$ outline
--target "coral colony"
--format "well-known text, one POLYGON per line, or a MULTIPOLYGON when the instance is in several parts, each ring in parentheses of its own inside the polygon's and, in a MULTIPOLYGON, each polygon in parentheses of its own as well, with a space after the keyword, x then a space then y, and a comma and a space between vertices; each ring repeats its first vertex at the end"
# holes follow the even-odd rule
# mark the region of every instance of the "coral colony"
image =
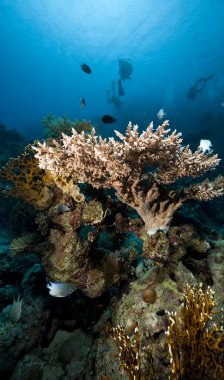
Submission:
MULTIPOLYGON (((170 225, 174 212, 188 200, 205 201, 224 195, 224 177, 219 176, 211 181, 205 178, 189 183, 190 178, 197 178, 216 168, 220 160, 216 154, 212 154, 210 141, 203 139, 196 151, 192 152, 189 146, 183 146, 180 132, 168 130, 168 120, 154 130, 152 122, 145 131, 139 134, 138 127, 129 123, 125 134, 115 131, 117 138, 104 139, 87 123, 80 124, 80 129, 72 128, 69 136, 70 122, 66 119, 59 120, 65 132, 60 136, 57 122, 51 117, 44 121, 55 134, 43 143, 39 142, 27 147, 21 156, 10 160, 0 171, 0 180, 7 184, 4 191, 7 195, 19 198, 33 208, 37 214, 35 220, 38 227, 36 232, 18 237, 11 242, 10 251, 14 258, 22 252, 34 249, 40 254, 43 269, 48 280, 47 286, 51 297, 69 297, 78 289, 88 300, 95 301, 109 289, 120 285, 124 281, 129 281, 129 291, 122 295, 119 308, 113 307, 113 328, 108 327, 108 331, 117 343, 121 367, 131 380, 156 379, 157 373, 171 376, 173 380, 222 378, 224 372, 223 361, 224 334, 221 324, 211 325, 214 304, 214 294, 210 287, 204 289, 193 272, 184 267, 182 258, 187 256, 187 248, 203 259, 209 250, 205 277, 210 268, 213 283, 220 293, 219 285, 222 281, 221 268, 217 263, 222 262, 222 250, 209 252, 210 243, 200 236, 195 227, 187 224, 175 226, 170 225), (125 239, 128 232, 133 236, 125 246, 125 239), (184 288, 183 302, 178 312, 179 301, 184 288), (103 191, 112 188, 115 192, 115 198, 113 192, 103 191), (149 341, 144 344, 146 335, 149 341), (140 240, 140 249, 136 248, 140 240), (136 280, 130 281, 132 275, 136 280)), ((21 300, 12 306, 11 319, 18 322, 21 312, 21 300)), ((192 269, 196 267, 193 256, 189 258, 192 269)), ((104 374, 100 378, 109 380, 111 373, 104 374)), ((203 263, 201 259, 200 268, 203 275, 203 263)))
POLYGON ((188 187, 174 188, 165 186, 173 184, 179 179, 187 177, 198 177, 215 168, 220 161, 217 156, 204 153, 200 148, 193 153, 188 146, 183 147, 180 133, 173 132, 169 134, 168 121, 166 121, 154 131, 152 122, 146 130, 139 135, 138 126, 129 123, 125 136, 116 130, 115 132, 119 140, 113 138, 103 139, 97 136, 94 127, 88 136, 73 129, 71 136, 63 134, 62 143, 54 141, 53 145, 41 144, 33 148, 38 153, 34 156, 39 160, 39 167, 49 171, 55 180, 61 177, 69 180, 74 177, 77 182, 90 184, 95 188, 114 188, 120 201, 127 204, 136 210, 144 222, 146 230, 149 236, 159 230, 167 231, 174 211, 189 199, 200 200, 208 200, 224 194, 224 177, 217 177, 212 183, 207 180, 188 187))

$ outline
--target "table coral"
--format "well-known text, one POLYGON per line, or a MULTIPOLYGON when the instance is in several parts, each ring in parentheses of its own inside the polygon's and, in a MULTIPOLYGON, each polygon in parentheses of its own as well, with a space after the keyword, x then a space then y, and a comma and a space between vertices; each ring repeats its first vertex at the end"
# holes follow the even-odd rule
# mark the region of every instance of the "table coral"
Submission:
POLYGON ((220 161, 216 155, 202 152, 199 148, 193 153, 188 146, 182 146, 181 134, 174 131, 170 133, 167 120, 154 131, 152 122, 146 130, 139 134, 137 125, 133 126, 130 122, 124 136, 116 130, 117 141, 113 138, 105 139, 96 135, 94 127, 87 136, 84 132, 79 133, 73 128, 71 137, 62 133, 62 144, 55 140, 49 145, 45 142, 33 148, 37 152, 35 156, 39 161, 40 168, 51 171, 54 177, 61 176, 69 179, 74 178, 80 182, 89 184, 96 188, 114 188, 119 199, 135 209, 144 221, 146 231, 150 235, 159 230, 167 231, 174 212, 178 208, 188 199, 207 200, 224 194, 224 177, 218 177, 212 182, 206 180, 188 187, 179 188, 175 187, 171 188, 166 186, 174 183, 179 179, 187 177, 198 177, 215 168, 220 161))

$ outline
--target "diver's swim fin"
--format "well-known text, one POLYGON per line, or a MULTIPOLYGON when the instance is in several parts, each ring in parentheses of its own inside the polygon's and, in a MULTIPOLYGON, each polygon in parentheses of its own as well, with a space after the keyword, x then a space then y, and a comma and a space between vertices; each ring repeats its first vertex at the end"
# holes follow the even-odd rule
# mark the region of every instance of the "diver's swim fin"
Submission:
POLYGON ((120 96, 124 96, 125 94, 121 81, 121 79, 118 79, 118 95, 120 96))
POLYGON ((216 75, 214 74, 212 74, 206 78, 205 77, 205 81, 207 81, 211 79, 216 75))

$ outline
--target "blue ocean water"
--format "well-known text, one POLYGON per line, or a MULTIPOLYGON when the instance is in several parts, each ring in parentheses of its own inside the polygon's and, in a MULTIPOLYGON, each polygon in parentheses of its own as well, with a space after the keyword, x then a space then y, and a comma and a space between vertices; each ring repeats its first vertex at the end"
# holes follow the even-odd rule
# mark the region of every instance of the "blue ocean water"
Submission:
POLYGON ((224 4, 223 0, 173 0, 169 1, 159 0, 113 0, 84 0, 80 2, 73 0, 0 0, 0 44, 1 48, 0 71, 1 85, 0 122, 9 128, 15 128, 30 138, 42 137, 41 119, 50 113, 60 116, 65 114, 72 119, 87 119, 99 125, 100 133, 106 136, 112 135, 114 128, 124 132, 129 120, 145 128, 152 119, 158 125, 157 112, 163 107, 171 126, 187 135, 196 133, 196 138, 213 138, 212 143, 221 151, 220 136, 223 132, 224 108, 221 104, 224 100, 224 72, 223 68, 224 56, 224 28, 223 24, 224 4), (118 59, 129 59, 133 67, 132 79, 124 81, 125 96, 121 97, 122 106, 118 109, 107 102, 106 89, 111 90, 111 81, 119 78, 118 59), (205 89, 192 100, 187 98, 188 89, 199 79, 213 74, 215 76, 206 83, 205 89), (102 114, 110 114, 117 119, 116 124, 105 125, 100 122, 102 114), (93 71, 89 76, 79 69, 82 63, 88 64, 93 71), (80 107, 80 101, 83 96, 87 100, 85 109, 80 107), (209 130, 204 135, 205 123, 209 119, 209 130))
MULTIPOLYGON (((221 343, 223 339, 224 237, 224 197, 201 203, 195 187, 189 187, 195 179, 185 177, 173 184, 159 182, 151 166, 142 173, 135 172, 136 161, 144 164, 144 156, 129 155, 137 160, 127 162, 127 174, 119 176, 121 165, 101 165, 102 176, 98 178, 98 169, 83 170, 90 179, 89 183, 79 183, 82 195, 78 194, 76 173, 69 172, 68 178, 59 175, 52 179, 48 171, 40 171, 31 150, 23 150, 28 141, 44 138, 43 118, 50 114, 60 117, 67 115, 70 120, 89 120, 103 137, 114 136, 114 129, 124 132, 129 121, 139 124, 141 132, 153 120, 155 127, 163 121, 157 115, 162 110, 165 114, 163 120, 169 119, 171 128, 183 133, 184 141, 194 149, 198 147, 201 139, 211 139, 212 148, 222 160, 217 170, 207 176, 223 174, 224 163, 224 0, 0 0, 0 234, 0 378, 6 380, 34 380, 76 379, 115 380, 123 378, 121 370, 129 368, 118 361, 121 339, 117 337, 118 348, 111 338, 115 327, 124 325, 135 340, 130 351, 124 343, 125 352, 133 361, 128 367, 139 370, 138 375, 130 378, 142 378, 147 366, 138 363, 150 346, 149 367, 153 364, 150 358, 152 352, 155 359, 155 376, 160 380, 171 378, 173 356, 168 356, 166 335, 168 319, 175 325, 168 312, 184 314, 183 294, 186 286, 195 290, 196 317, 185 319, 198 325, 196 329, 183 324, 183 333, 174 329, 178 344, 174 340, 173 347, 178 350, 176 355, 184 369, 182 378, 206 378, 193 375, 195 354, 200 370, 207 366, 208 380, 221 362, 219 379, 223 379, 224 367, 221 343), (200 284, 208 288, 207 299, 210 313, 214 292, 216 297, 215 329, 210 339, 205 321, 210 317, 204 302, 196 304, 203 292, 200 284), (125 94, 118 97, 119 60, 125 60, 133 69, 129 79, 122 82, 125 94), (107 187, 108 166, 118 173, 112 189, 92 188, 91 176, 107 187), (189 336, 190 330, 193 355, 189 354, 191 345, 180 345, 177 338, 189 336), (120 108, 110 102, 114 84, 115 94, 121 103, 120 108), (102 123, 102 115, 109 115, 116 119, 115 123, 102 123), (84 63, 90 66, 92 73, 85 73, 80 67, 84 63), (17 156, 23 152, 19 160, 8 160, 12 155, 17 156), (177 210, 189 195, 190 201, 177 210), (134 168, 133 182, 128 168, 134 168), (86 105, 82 107, 80 103, 84 97, 86 105), (136 362, 132 353, 135 347, 136 362), (210 350, 209 343, 215 351, 210 350)), ((202 190, 209 199, 217 192, 223 193, 223 183, 221 178, 215 182, 202 182, 202 190)), ((207 154, 203 166, 209 165, 207 154)), ((72 159, 68 166, 69 171, 73 164, 72 159)), ((209 320, 209 331, 213 322, 209 320)))

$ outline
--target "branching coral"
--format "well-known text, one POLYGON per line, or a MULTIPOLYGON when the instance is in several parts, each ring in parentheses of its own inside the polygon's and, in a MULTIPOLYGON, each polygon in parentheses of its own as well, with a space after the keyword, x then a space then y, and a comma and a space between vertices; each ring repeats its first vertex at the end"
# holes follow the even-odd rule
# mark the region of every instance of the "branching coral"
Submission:
POLYGON ((224 378, 224 334, 223 329, 214 324, 209 328, 209 323, 212 319, 213 309, 215 305, 214 300, 214 293, 209 286, 204 294, 202 288, 202 284, 191 288, 187 286, 184 293, 184 300, 181 308, 180 317, 175 313, 170 314, 169 319, 169 325, 167 335, 172 375, 172 380, 179 380, 192 379, 196 380, 207 379, 219 379, 224 378))
POLYGON ((40 167, 51 172, 54 177, 60 176, 70 179, 74 178, 80 182, 86 182, 97 188, 108 188, 112 187, 116 190, 116 194, 121 201, 135 208, 145 223, 145 228, 150 236, 158 230, 167 230, 174 211, 188 199, 207 200, 224 194, 224 177, 219 177, 214 182, 205 181, 199 184, 180 190, 167 188, 166 184, 171 184, 184 177, 197 177, 216 167, 219 162, 218 156, 204 153, 198 148, 193 154, 189 146, 183 147, 180 133, 172 132, 167 128, 169 122, 166 121, 154 131, 152 122, 145 131, 139 134, 137 125, 129 123, 125 136, 116 130, 115 132, 119 140, 113 138, 105 139, 97 136, 94 127, 89 135, 80 134, 73 128, 71 137, 62 133, 62 144, 54 140, 50 147, 45 142, 34 148, 37 152, 36 157, 39 161, 40 167), (148 173, 147 180, 145 174, 148 173))
MULTIPOLYGON (((191 379, 195 380, 224 379, 224 336, 223 327, 217 325, 212 322, 212 314, 219 314, 219 312, 214 310, 214 293, 209 286, 203 293, 202 284, 191 287, 187 285, 184 292, 184 298, 179 316, 176 312, 169 313, 168 329, 166 334, 169 352, 171 375, 171 380, 184 380, 191 379)), ((119 325, 113 329, 113 335, 118 347, 120 360, 122 369, 127 373, 130 380, 138 379, 138 380, 159 378, 156 367, 154 369, 152 353, 149 347, 142 349, 142 339, 137 328, 134 333, 134 337, 130 337, 127 332, 122 326, 119 325), (146 364, 144 359, 147 359, 146 364)))
POLYGON ((121 364, 121 368, 127 373, 130 380, 152 380, 156 378, 154 372, 152 355, 150 350, 148 349, 144 351, 145 357, 147 353, 147 360, 148 370, 144 369, 142 363, 142 359, 140 355, 140 335, 137 327, 135 328, 134 337, 131 341, 131 339, 123 327, 119 325, 113 329, 113 337, 117 344, 119 352, 119 357, 121 364))

